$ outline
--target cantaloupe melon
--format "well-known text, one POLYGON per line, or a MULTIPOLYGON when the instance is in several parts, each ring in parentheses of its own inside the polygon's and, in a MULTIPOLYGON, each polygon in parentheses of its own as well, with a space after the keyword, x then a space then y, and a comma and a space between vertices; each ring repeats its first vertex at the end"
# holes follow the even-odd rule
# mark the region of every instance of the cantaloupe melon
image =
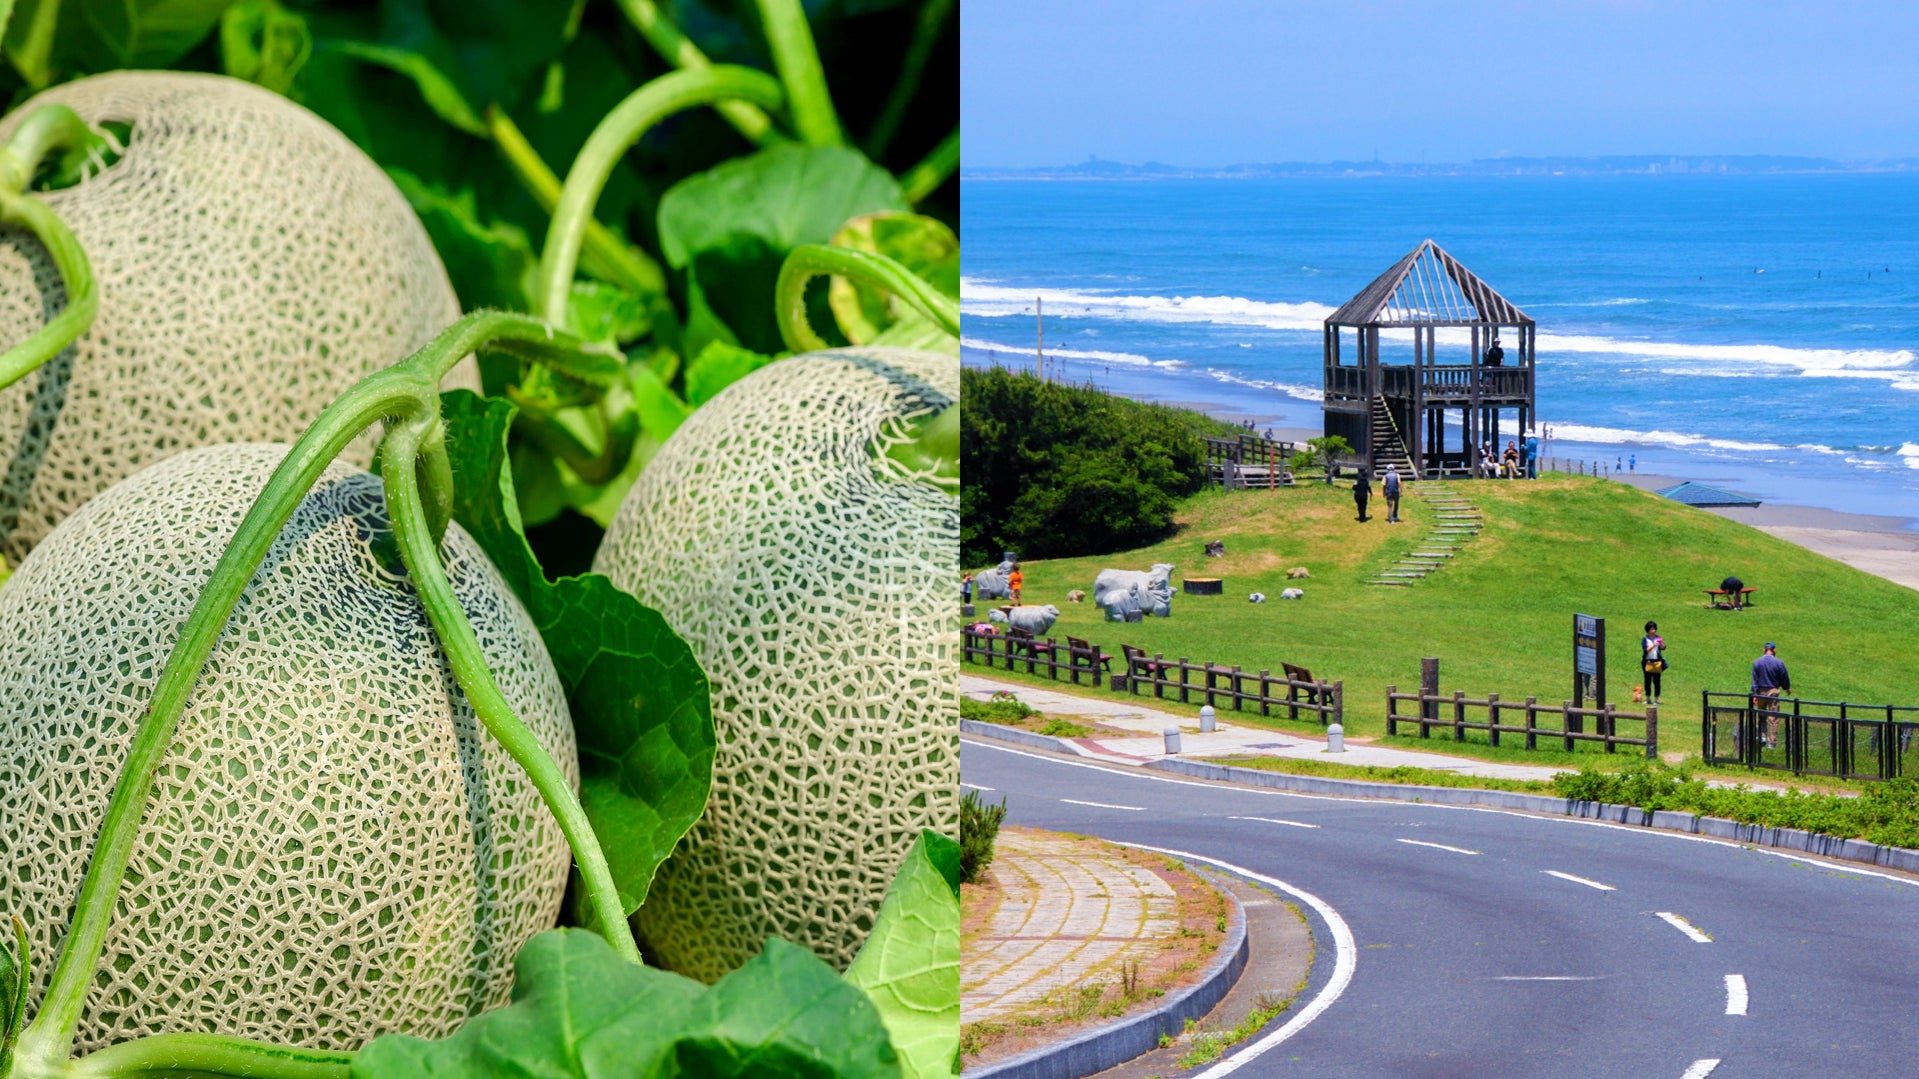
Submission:
MULTIPOLYGON (((0 393, 0 552, 16 562, 58 521, 111 483, 181 450, 222 442, 292 440, 342 392, 367 374, 405 358, 460 315, 458 303, 426 232, 389 177, 341 133, 301 106, 251 84, 219 76, 119 71, 47 89, 0 121, 1 141, 39 104, 64 103, 93 125, 115 120, 132 124, 126 152, 113 166, 73 187, 37 194, 69 226, 91 261, 100 297, 97 319, 73 347, 0 393)), ((65 305, 64 286, 42 244, 23 229, 0 229, 0 344, 23 342, 65 305)), ((365 466, 374 449, 371 436, 357 443, 346 458, 365 466)), ((478 388, 470 361, 448 384, 478 388)))
POLYGON ((658 610, 691 647, 710 679, 717 736, 713 794, 704 815, 661 870, 635 920, 645 948, 672 969, 711 981, 758 953, 769 935, 793 940, 844 969, 868 933, 891 878, 924 827, 957 834, 957 657, 958 499, 949 487, 929 481, 890 448, 914 434, 910 424, 958 407, 958 362, 936 354, 869 348, 809 354, 773 363, 724 390, 682 424, 627 494, 593 566, 658 610))
MULTIPOLYGON (((476 720, 406 579, 388 568, 384 501, 378 479, 336 462, 300 506, 239 602, 188 703, 149 800, 79 1031, 80 1050, 159 1032, 214 1032, 319 1048, 354 1049, 382 1031, 447 1036, 470 1014, 505 1002, 520 945, 555 922, 571 859, 560 829, 525 775, 476 720)), ((38 1002, 136 723, 201 587, 286 447, 256 444, 203 447, 148 468, 101 493, 48 534, 0 591, 0 912, 24 916, 32 932, 38 1002)), ((455 525, 442 546, 450 578, 505 696, 575 784, 578 762, 564 692, 534 625, 476 544, 455 525)))

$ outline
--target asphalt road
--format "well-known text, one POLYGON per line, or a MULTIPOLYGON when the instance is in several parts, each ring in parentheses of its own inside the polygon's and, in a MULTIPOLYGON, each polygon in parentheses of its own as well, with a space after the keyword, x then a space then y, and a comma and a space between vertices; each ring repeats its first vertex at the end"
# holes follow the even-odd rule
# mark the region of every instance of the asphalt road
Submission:
POLYGON ((963 751, 963 783, 1007 798, 1011 823, 1092 835, 1208 858, 1290 889, 1313 923, 1318 952, 1312 979, 1293 1012, 1203 1075, 1393 1076, 1815 1077, 1919 1075, 1919 880, 1655 830, 1501 811, 1308 796, 1236 787, 1058 758, 968 738, 963 751))

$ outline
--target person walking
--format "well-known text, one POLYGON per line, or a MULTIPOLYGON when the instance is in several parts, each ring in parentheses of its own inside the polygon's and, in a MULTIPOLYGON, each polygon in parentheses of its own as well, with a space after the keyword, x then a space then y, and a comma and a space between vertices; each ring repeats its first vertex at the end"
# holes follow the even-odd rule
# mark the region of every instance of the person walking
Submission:
POLYGON ((1011 603, 1016 606, 1020 605, 1022 601, 1023 573, 1018 563, 1014 563, 1008 575, 1007 581, 1010 594, 1011 603))
POLYGON ((1394 464, 1389 464, 1382 482, 1381 492, 1387 503, 1388 509, 1387 523, 1400 523, 1398 508, 1402 492, 1401 479, 1394 464))
POLYGON ((1661 692, 1663 672, 1667 669, 1666 646, 1654 621, 1648 621, 1645 625, 1645 634, 1642 641, 1643 694, 1647 705, 1658 705, 1661 692))
POLYGON ((1775 703, 1782 693, 1791 691, 1790 678, 1786 665, 1776 656, 1776 642, 1767 641, 1761 656, 1752 664, 1752 691, 1754 707, 1762 711, 1765 723, 1764 746, 1771 747, 1778 746, 1779 724, 1781 715, 1775 703))
POLYGON ((1353 496, 1357 509, 1357 520, 1364 522, 1368 520, 1367 511, 1368 502, 1371 496, 1371 488, 1368 470, 1362 467, 1354 486, 1353 496))

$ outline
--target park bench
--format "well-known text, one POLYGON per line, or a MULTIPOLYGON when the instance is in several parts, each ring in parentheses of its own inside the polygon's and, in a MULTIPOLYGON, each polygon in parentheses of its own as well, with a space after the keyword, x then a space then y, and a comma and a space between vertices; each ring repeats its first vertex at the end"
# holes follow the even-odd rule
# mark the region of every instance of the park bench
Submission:
MULTIPOLYGON (((1289 702, 1304 700, 1308 704, 1321 705, 1327 703, 1323 698, 1325 690, 1321 688, 1309 669, 1289 663, 1281 662, 1282 670, 1289 683, 1287 698, 1289 702), (1302 686, 1297 683, 1310 683, 1310 686, 1302 686)), ((1293 708, 1288 717, 1297 719, 1297 709, 1293 708)))
POLYGON ((1163 665, 1149 658, 1143 649, 1129 645, 1121 645, 1126 662, 1127 678, 1143 677, 1151 679, 1159 677, 1163 665))
POLYGON ((1102 654, 1097 648, 1084 639, 1067 636, 1069 664, 1089 671, 1102 670, 1110 675, 1111 656, 1102 654))
POLYGON ((1737 591, 1737 596, 1725 589, 1702 589, 1708 597, 1706 605, 1708 609, 1718 609, 1723 603, 1729 610, 1752 606, 1754 601, 1752 597, 1757 588, 1743 587, 1737 591))
POLYGON ((1015 627, 1008 627, 1006 634, 1015 650, 1033 658, 1045 657, 1050 660, 1055 659, 1057 648, 1055 644, 1038 641, 1030 631, 1015 627))

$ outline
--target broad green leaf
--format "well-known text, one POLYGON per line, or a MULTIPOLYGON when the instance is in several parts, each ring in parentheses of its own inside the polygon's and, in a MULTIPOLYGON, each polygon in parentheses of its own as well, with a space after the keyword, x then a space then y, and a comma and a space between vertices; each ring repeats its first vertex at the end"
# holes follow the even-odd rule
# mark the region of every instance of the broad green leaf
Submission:
POLYGON ((597 935, 565 928, 536 935, 517 956, 511 1005, 479 1016, 446 1039, 435 1043, 404 1035, 381 1036, 355 1056, 351 1073, 357 1079, 397 1079, 424 1075, 454 1079, 490 1079, 500 1076, 582 1079, 889 1079, 902 1075, 885 1027, 866 996, 806 950, 772 939, 760 955, 710 988, 681 976, 625 962, 597 935))
POLYGON ((596 573, 549 582, 524 537, 505 442, 515 409, 506 402, 454 390, 443 396, 443 415, 456 479, 454 517, 483 548, 526 607, 540 631, 567 693, 579 746, 582 777, 582 801, 600 837, 616 882, 632 911, 643 901, 656 869, 703 810, 710 788, 715 739, 706 679, 687 645, 669 629, 661 616, 596 573))
POLYGON ((4 43, 7 59, 32 90, 39 90, 54 80, 54 56, 63 0, 16 0, 6 27, 4 43))
POLYGON ((651 323, 646 300, 621 287, 604 282, 577 280, 571 286, 566 314, 567 329, 584 339, 625 345, 638 339, 648 332, 651 323))
POLYGON ((774 361, 775 357, 740 348, 720 341, 714 341, 707 344, 688 367, 686 379, 686 399, 688 404, 697 408, 739 379, 774 361))
MULTIPOLYGON (((949 296, 959 296, 960 244, 956 235, 942 222, 920 215, 889 212, 863 215, 847 222, 832 238, 832 245, 885 255, 949 296)), ((905 317, 924 322, 924 317, 886 294, 842 277, 831 279, 828 301, 841 329, 852 343, 866 344, 905 317)))
POLYGON ((447 269, 463 309, 470 311, 485 307, 528 311, 528 284, 539 261, 524 231, 510 224, 482 219, 471 189, 450 192, 436 183, 430 183, 401 168, 386 170, 423 223, 447 269))
POLYGON ((894 878, 871 931, 845 978, 865 991, 877 1007, 901 1056, 902 1072, 909 1079, 944 1079, 953 1075, 959 1046, 960 1008, 960 911, 957 885, 959 844, 937 833, 925 830, 894 878))
POLYGON ((407 78, 417 86, 424 102, 445 122, 467 133, 483 138, 488 136, 487 126, 452 79, 421 54, 397 47, 371 42, 344 40, 323 42, 321 48, 389 69, 407 78))
POLYGON ((252 82, 277 93, 286 93, 311 55, 312 39, 305 18, 297 13, 288 11, 276 0, 240 0, 223 13, 220 25, 220 44, 223 70, 229 75, 252 82))
POLYGON ((118 68, 160 68, 180 60, 211 33, 231 0, 66 0, 65 19, 79 18, 88 32, 79 47, 82 60, 91 71, 118 68))
POLYGON ((627 374, 634 400, 634 407, 638 411, 644 429, 664 442, 692 411, 665 384, 658 374, 648 365, 630 365, 627 374))
POLYGON ((907 209, 898 185, 892 176, 850 148, 781 145, 723 163, 674 185, 661 199, 658 215, 660 244, 669 264, 690 273, 688 347, 695 351, 718 334, 695 338, 702 307, 733 333, 734 343, 770 355, 784 348, 775 318, 774 285, 785 256, 798 244, 827 242, 847 219, 878 211, 907 209))

